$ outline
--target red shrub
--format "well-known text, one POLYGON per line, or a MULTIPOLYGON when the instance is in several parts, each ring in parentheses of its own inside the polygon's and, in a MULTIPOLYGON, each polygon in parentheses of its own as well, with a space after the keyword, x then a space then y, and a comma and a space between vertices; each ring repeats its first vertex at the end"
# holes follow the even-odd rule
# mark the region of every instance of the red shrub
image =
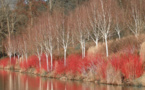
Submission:
POLYGON ((116 56, 112 57, 111 62, 112 65, 116 70, 120 70, 127 80, 128 79, 133 79, 141 76, 143 72, 142 61, 140 60, 138 55, 132 54, 123 54, 123 55, 115 57, 116 56))
POLYGON ((32 67, 36 68, 39 67, 39 60, 37 56, 35 55, 31 56, 28 58, 28 64, 27 62, 28 66, 28 67, 32 67))
POLYGON ((77 55, 71 55, 67 57, 67 68, 66 72, 72 72, 74 74, 78 72, 80 73, 81 72, 82 62, 83 61, 81 56, 77 55))
POLYGON ((0 60, 0 65, 4 67, 3 68, 8 65, 9 59, 10 58, 5 58, 0 60))
MULTIPOLYGON (((48 71, 47 68, 47 63, 46 59, 47 61, 46 56, 45 54, 42 54, 41 59, 41 64, 43 69, 47 71, 48 71)), ((51 68, 51 59, 49 55, 48 60, 49 71, 51 68)), ((54 69, 55 65, 55 60, 53 58, 53 65, 52 69, 54 69)))
POLYGON ((29 68, 27 63, 25 59, 24 62, 23 60, 20 64, 20 67, 23 69, 28 69, 29 68))
POLYGON ((122 66, 122 63, 121 58, 114 56, 113 56, 110 61, 112 65, 115 69, 117 72, 117 70, 121 70, 122 66))
POLYGON ((55 70, 56 70, 56 74, 62 74, 66 72, 66 68, 68 68, 64 66, 63 58, 62 60, 58 60, 55 70))
POLYGON ((123 57, 122 58, 122 66, 121 70, 123 74, 124 74, 127 79, 133 79, 141 76, 143 72, 142 62, 140 60, 138 55, 134 55, 128 54, 130 55, 127 55, 123 57))
POLYGON ((11 65, 15 66, 16 64, 17 57, 12 57, 11 60, 11 65))

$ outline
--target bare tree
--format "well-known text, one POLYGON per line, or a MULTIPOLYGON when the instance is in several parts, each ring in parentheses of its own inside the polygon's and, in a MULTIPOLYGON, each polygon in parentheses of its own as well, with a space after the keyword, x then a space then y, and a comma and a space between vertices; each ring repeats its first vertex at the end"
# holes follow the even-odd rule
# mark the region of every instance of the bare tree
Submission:
POLYGON ((88 16, 90 24, 89 23, 90 27, 89 29, 91 30, 90 33, 91 31, 90 35, 93 41, 95 42, 96 46, 98 46, 99 37, 100 35, 100 31, 98 30, 97 23, 97 14, 98 10, 97 12, 97 6, 96 1, 94 1, 90 3, 90 8, 86 9, 88 10, 88 16))
POLYGON ((89 33, 87 32, 89 31, 88 28, 87 18, 89 18, 87 16, 86 7, 83 6, 78 8, 77 9, 74 14, 76 14, 74 16, 76 19, 75 24, 74 22, 75 26, 74 24, 75 29, 74 27, 75 30, 74 30, 76 37, 79 42, 81 46, 82 52, 82 58, 86 57, 85 56, 86 48, 86 40, 87 38, 89 33))
POLYGON ((111 10, 109 9, 112 9, 108 6, 112 6, 109 4, 111 4, 110 0, 109 1, 101 0, 100 0, 99 5, 100 3, 100 9, 97 14, 98 26, 98 28, 102 34, 103 37, 105 41, 106 47, 106 57, 110 56, 109 55, 108 50, 108 36, 110 31, 112 18, 111 14, 111 10))
POLYGON ((143 18, 141 12, 141 7, 140 9, 141 6, 139 2, 140 2, 142 1, 138 1, 134 0, 134 3, 132 0, 131 5, 131 10, 130 17, 131 21, 129 21, 128 26, 131 31, 135 36, 137 39, 139 35, 143 29, 144 25, 143 18))
POLYGON ((58 36, 60 39, 60 43, 62 47, 64 50, 64 66, 66 66, 66 55, 68 46, 70 43, 70 38, 71 40, 70 35, 71 32, 70 31, 70 26, 68 25, 69 23, 69 18, 63 14, 59 14, 61 15, 61 18, 57 18, 57 22, 60 22, 56 24, 59 24, 57 25, 59 28, 58 30, 57 28, 58 36))
POLYGON ((44 37, 43 39, 44 32, 43 34, 44 31, 42 27, 43 27, 43 24, 41 20, 38 21, 40 22, 36 24, 36 25, 31 29, 36 31, 34 33, 36 34, 32 35, 30 35, 36 37, 34 38, 35 40, 34 39, 35 45, 36 54, 39 60, 39 68, 41 68, 41 58, 43 51, 44 47, 43 46, 43 41, 44 37))
MULTIPOLYGON (((55 33, 55 25, 54 18, 50 15, 49 15, 46 17, 47 19, 46 23, 45 21, 46 29, 45 28, 46 32, 45 30, 46 35, 45 46, 47 52, 49 53, 51 61, 51 72, 53 68, 53 51, 55 44, 55 35, 54 37, 55 33)), ((48 65, 48 62, 47 63, 48 65)))

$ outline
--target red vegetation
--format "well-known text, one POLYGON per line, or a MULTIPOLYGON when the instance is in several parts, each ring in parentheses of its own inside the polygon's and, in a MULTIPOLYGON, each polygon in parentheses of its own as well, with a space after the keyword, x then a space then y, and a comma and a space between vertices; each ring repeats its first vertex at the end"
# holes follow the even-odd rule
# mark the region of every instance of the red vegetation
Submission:
POLYGON ((1 59, 0 62, 0 66, 4 67, 3 68, 8 65, 9 59, 10 58, 3 58, 5 59, 1 59))
POLYGON ((81 72, 80 68, 81 69, 83 59, 82 61, 81 56, 75 55, 70 55, 72 56, 68 56, 67 61, 67 70, 65 71, 70 72, 74 74, 78 72, 80 73, 81 72))
POLYGON ((111 61, 110 59, 112 65, 116 70, 120 70, 127 80, 128 79, 132 79, 140 77, 143 73, 142 61, 140 59, 138 55, 130 54, 124 54, 120 56, 112 57, 111 61))
POLYGON ((10 65, 15 66, 16 65, 16 61, 17 57, 12 57, 11 59, 11 63, 10 62, 10 58, 4 58, 0 60, 0 66, 4 67, 3 68, 7 66, 9 64, 12 64, 10 65))
MULTIPOLYGON (((67 66, 64 66, 63 58, 62 60, 53 60, 53 69, 55 72, 55 74, 65 74, 70 73, 74 75, 83 73, 83 71, 87 72, 92 69, 94 69, 97 74, 101 75, 101 77, 105 79, 106 77, 106 75, 108 63, 111 63, 112 67, 117 71, 119 70, 125 78, 126 79, 132 79, 140 77, 143 73, 142 61, 140 60, 138 55, 129 53, 130 54, 123 54, 115 56, 115 55, 107 59, 101 57, 104 57, 100 55, 96 55, 96 57, 92 58, 91 59, 87 57, 83 59, 82 58, 80 55, 71 55, 67 57, 67 66)), ((25 61, 27 60, 22 60, 24 61, 20 62, 20 67, 27 70, 29 68, 36 68, 38 73, 40 71, 39 64, 39 60, 37 56, 35 55, 28 57, 28 62, 25 61)), ((47 65, 46 58, 45 54, 42 54, 41 59, 41 69, 43 69, 47 71, 47 65)), ((5 58, 0 61, 0 65, 4 67, 8 65, 9 61, 9 58, 5 58)), ((16 61, 17 59, 12 58, 11 60, 11 64, 14 66, 16 65, 16 61)), ((50 68, 50 57, 48 58, 49 62, 49 70, 50 68)))

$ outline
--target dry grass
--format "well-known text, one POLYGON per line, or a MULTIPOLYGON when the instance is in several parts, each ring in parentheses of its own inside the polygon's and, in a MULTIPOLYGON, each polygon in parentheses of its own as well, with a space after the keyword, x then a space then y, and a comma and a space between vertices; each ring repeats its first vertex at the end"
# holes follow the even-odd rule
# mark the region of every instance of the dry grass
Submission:
MULTIPOLYGON (((108 43, 109 55, 123 52, 124 53, 126 52, 127 53, 131 51, 133 52, 131 53, 138 53, 140 48, 141 43, 145 41, 145 35, 143 34, 141 34, 137 39, 136 37, 131 35, 120 39, 119 41, 119 39, 113 40, 109 40, 108 43)), ((105 43, 99 43, 98 47, 91 47, 88 49, 88 53, 86 54, 91 55, 93 52, 93 54, 97 54, 97 53, 105 55, 106 53, 105 43)))
POLYGON ((114 84, 121 85, 122 83, 122 78, 121 73, 118 69, 117 71, 113 68, 111 64, 109 64, 107 68, 107 83, 110 84, 114 84))

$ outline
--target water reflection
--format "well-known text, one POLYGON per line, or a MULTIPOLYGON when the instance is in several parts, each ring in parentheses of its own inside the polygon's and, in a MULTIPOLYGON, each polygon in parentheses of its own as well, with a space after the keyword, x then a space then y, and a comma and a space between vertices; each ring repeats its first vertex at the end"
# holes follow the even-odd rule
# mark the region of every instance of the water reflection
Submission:
POLYGON ((0 90, 145 90, 145 88, 143 87, 140 88, 136 87, 126 87, 116 86, 102 85, 98 85, 93 83, 85 82, 81 83, 83 82, 73 82, 69 81, 65 82, 57 80, 51 79, 42 78, 35 76, 29 75, 18 73, 16 73, 8 71, 2 71, 1 69, 0 74, 0 90))

